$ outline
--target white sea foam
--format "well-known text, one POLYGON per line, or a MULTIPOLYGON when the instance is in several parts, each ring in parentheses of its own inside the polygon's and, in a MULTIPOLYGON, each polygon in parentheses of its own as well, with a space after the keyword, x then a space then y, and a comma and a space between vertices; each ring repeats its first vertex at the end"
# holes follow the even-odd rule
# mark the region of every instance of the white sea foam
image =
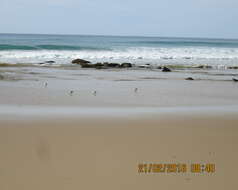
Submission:
POLYGON ((144 47, 131 48, 124 49, 116 49, 111 51, 105 50, 98 51, 92 50, 58 51, 60 50, 38 50, 26 51, 18 50, 4 51, 0 51, 0 62, 5 61, 26 62, 34 62, 46 60, 61 60, 62 62, 69 61, 73 59, 78 58, 86 59, 95 61, 108 60, 117 60, 132 61, 134 64, 140 60, 160 61, 163 60, 189 60, 187 59, 195 60, 199 60, 203 59, 208 60, 234 60, 238 62, 238 48, 224 48, 192 47, 168 48, 163 47, 158 48, 144 47))

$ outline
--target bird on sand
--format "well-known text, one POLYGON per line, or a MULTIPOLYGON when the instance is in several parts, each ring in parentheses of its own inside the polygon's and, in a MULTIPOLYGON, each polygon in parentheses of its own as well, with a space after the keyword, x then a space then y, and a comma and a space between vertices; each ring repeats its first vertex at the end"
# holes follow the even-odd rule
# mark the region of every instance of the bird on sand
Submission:
POLYGON ((44 84, 45 89, 48 85, 48 83, 46 81, 44 84))
POLYGON ((97 90, 93 91, 93 95, 96 96, 97 95, 97 91, 95 91, 97 90))
POLYGON ((70 95, 71 96, 72 96, 74 92, 72 89, 69 93, 70 95))
POLYGON ((231 79, 235 82, 238 82, 238 79, 234 78, 231 79))
POLYGON ((138 92, 138 88, 135 88, 134 91, 136 94, 138 92))

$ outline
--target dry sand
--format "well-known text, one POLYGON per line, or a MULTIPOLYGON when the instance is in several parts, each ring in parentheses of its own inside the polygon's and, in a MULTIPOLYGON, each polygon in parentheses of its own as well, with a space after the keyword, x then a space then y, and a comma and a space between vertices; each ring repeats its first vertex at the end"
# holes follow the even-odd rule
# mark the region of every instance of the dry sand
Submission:
POLYGON ((238 120, 235 114, 210 116, 202 114, 192 117, 189 113, 184 112, 179 115, 172 114, 155 117, 150 115, 125 117, 113 116, 109 118, 101 117, 68 117, 53 117, 49 119, 40 120, 35 117, 31 119, 10 120, 6 118, 1 120, 0 135, 0 153, 1 157, 0 168, 0 189, 9 190, 30 190, 55 189, 59 190, 80 189, 148 189, 152 188, 159 189, 215 189, 219 190, 230 189, 235 189, 238 185, 236 172, 238 168, 236 164, 238 157, 237 149, 238 143, 238 120), (217 166, 215 173, 194 174, 189 171, 184 174, 179 173, 173 174, 164 173, 150 174, 138 174, 138 163, 184 163, 188 165, 195 163, 213 163, 217 166))

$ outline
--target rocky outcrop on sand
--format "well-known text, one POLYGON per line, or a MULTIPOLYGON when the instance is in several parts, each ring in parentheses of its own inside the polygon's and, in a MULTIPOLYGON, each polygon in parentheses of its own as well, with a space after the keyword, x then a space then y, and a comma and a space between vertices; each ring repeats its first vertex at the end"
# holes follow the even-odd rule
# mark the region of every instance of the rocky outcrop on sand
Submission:
POLYGON ((191 77, 187 77, 187 78, 184 79, 186 80, 195 80, 191 77))
POLYGON ((101 69, 114 68, 127 68, 132 67, 132 64, 130 63, 125 63, 119 64, 121 63, 114 63, 105 62, 101 63, 96 63, 95 66, 97 69, 101 69))
POLYGON ((119 63, 115 63, 103 62, 105 63, 101 63, 104 67, 117 68, 121 67, 120 66, 120 64, 119 63))
POLYGON ((81 64, 79 65, 84 64, 88 64, 92 62, 86 60, 80 59, 74 59, 73 61, 72 59, 72 64, 81 64))
POLYGON ((162 70, 162 72, 172 72, 170 71, 172 70, 167 67, 163 67, 162 70))
POLYGON ((55 63, 55 61, 46 61, 44 62, 50 64, 55 63))
POLYGON ((238 66, 229 66, 228 69, 238 69, 238 66))
POLYGON ((132 64, 130 63, 123 63, 119 66, 123 68, 128 68, 132 67, 132 64))
POLYGON ((47 61, 39 63, 41 65, 48 64, 52 64, 56 62, 54 61, 47 61))
POLYGON ((77 64, 81 66, 83 68, 94 68, 99 69, 116 68, 128 68, 132 67, 132 64, 130 63, 121 63, 123 64, 117 63, 113 63, 105 62, 101 63, 101 62, 96 63, 92 63, 89 61, 81 59, 76 59, 72 61, 72 64, 77 64))

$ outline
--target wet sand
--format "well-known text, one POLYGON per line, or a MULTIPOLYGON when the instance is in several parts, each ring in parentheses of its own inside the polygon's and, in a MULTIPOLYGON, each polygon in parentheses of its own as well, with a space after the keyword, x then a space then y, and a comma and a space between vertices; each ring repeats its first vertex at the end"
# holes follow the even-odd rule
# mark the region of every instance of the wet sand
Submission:
POLYGON ((144 70, 130 70, 124 69, 118 70, 107 70, 79 69, 79 67, 61 68, 22 68, 1 68, 1 74, 7 78, 4 80, 0 80, 0 104, 25 106, 24 105, 58 106, 103 107, 132 107, 136 106, 143 107, 150 107, 205 106, 213 106, 238 105, 238 101, 237 97, 238 91, 238 83, 232 81, 233 74, 232 70, 222 74, 218 72, 212 71, 194 70, 193 72, 189 71, 176 71, 169 73, 163 73, 159 71, 144 70), (193 77, 195 81, 188 81, 184 79, 187 77, 193 77), (138 93, 134 92, 134 88, 138 88, 138 93), (93 91, 97 91, 96 96, 94 95, 93 91), (70 91, 74 92, 70 97, 70 91), (47 87, 44 86, 47 81, 47 87), (9 80, 13 77, 14 80, 9 80))
MULTIPOLYGON (((238 84, 221 79, 216 81, 207 80, 185 81, 186 76, 178 74, 164 74, 129 71, 116 72, 104 71, 88 71, 56 70, 52 73, 48 70, 35 69, 31 75, 27 69, 18 71, 19 81, 0 80, 0 189, 8 190, 77 189, 177 189, 182 190, 199 189, 235 189, 238 185, 236 175, 238 154, 236 150, 238 145, 238 98, 238 84), (185 173, 164 173, 138 174, 138 167, 139 163, 154 163, 171 164, 184 163, 189 166, 196 163, 213 163, 216 167, 215 173, 193 173, 189 170, 185 173), (68 94, 71 90, 75 91, 72 95, 68 94), (43 86, 46 81, 48 83, 47 87, 43 86), (133 91, 137 86, 138 92, 133 91), (97 91, 96 96, 91 92, 97 91)), ((193 75, 198 78, 205 79, 200 75, 193 75)))

